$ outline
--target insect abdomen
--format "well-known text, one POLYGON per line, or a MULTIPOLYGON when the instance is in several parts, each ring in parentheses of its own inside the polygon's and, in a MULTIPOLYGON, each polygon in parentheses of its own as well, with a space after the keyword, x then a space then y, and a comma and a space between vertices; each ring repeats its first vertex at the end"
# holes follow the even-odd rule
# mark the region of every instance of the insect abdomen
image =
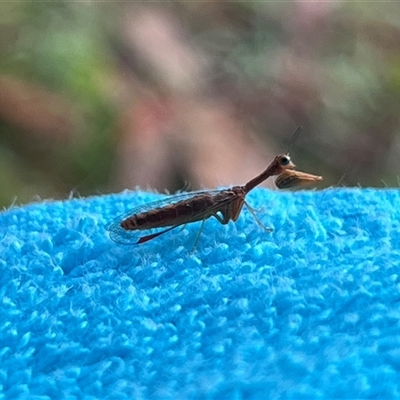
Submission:
POLYGON ((128 230, 139 230, 150 229, 156 227, 164 227, 182 224, 189 222, 193 222, 205 219, 211 216, 207 213, 207 209, 214 204, 214 200, 212 196, 197 196, 193 198, 178 202, 170 206, 152 210, 134 215, 121 222, 121 228, 128 230))

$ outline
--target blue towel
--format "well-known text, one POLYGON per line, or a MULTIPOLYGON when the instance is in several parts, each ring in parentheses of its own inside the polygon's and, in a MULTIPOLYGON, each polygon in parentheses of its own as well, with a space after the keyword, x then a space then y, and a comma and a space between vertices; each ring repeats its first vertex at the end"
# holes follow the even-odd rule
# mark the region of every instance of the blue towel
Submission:
POLYGON ((337 189, 291 193, 257 189, 247 197, 260 220, 274 231, 264 231, 245 208, 237 222, 223 226, 213 218, 206 222, 196 249, 190 254, 201 223, 188 224, 141 245, 120 245, 110 240, 104 226, 117 215, 141 203, 158 198, 155 194, 133 192, 83 199, 38 203, 0 213, 0 399, 192 399, 343 398, 400 398, 400 190, 337 189))

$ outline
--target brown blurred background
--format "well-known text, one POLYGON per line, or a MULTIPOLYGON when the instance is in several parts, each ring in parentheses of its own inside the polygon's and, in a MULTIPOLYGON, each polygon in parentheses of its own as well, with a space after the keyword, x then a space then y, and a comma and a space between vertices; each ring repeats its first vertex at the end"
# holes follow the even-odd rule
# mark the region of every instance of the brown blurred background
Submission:
POLYGON ((300 170, 324 176, 324 187, 336 185, 343 177, 346 186, 399 186, 400 148, 400 10, 397 3, 367 2, 224 2, 220 1, 159 3, 94 2, 7 2, 0 5, 0 206, 6 207, 39 199, 97 194, 137 187, 173 192, 179 189, 197 189, 244 183, 265 168, 275 154, 286 150, 292 134, 299 124, 305 129, 292 149, 292 158, 300 170))

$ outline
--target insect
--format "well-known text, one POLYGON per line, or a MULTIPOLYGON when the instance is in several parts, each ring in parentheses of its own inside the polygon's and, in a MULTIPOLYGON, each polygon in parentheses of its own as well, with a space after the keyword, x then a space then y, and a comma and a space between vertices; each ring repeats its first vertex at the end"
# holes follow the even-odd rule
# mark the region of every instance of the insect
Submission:
MULTIPOLYGON (((118 217, 105 227, 110 233, 110 238, 120 244, 137 244, 144 243, 178 227, 189 223, 201 221, 202 223, 194 246, 195 248, 204 223, 208 218, 213 217, 224 225, 231 221, 237 220, 245 203, 251 213, 255 216, 251 207, 246 203, 245 198, 248 193, 271 176, 277 176, 276 183, 278 188, 282 189, 300 186, 308 183, 322 180, 322 177, 294 170, 295 166, 291 160, 288 152, 277 155, 266 169, 257 176, 242 186, 234 186, 227 189, 191 192, 170 197, 139 206, 118 217)), ((293 136, 295 139, 301 128, 298 128, 293 136)), ((257 222, 261 224, 256 217, 257 222)))

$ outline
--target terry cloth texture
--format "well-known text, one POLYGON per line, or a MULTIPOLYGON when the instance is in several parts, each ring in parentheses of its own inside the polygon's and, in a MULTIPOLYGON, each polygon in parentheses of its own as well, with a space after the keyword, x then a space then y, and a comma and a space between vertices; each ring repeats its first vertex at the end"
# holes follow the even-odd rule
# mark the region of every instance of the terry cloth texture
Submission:
POLYGON ((178 228, 142 245, 120 245, 110 240, 103 225, 135 205, 155 199, 157 195, 137 192, 57 202, 45 202, 5 211, 0 216, 0 399, 220 399, 323 398, 400 398, 400 190, 340 189, 291 193, 257 189, 249 195, 248 201, 256 209, 259 218, 272 232, 264 231, 245 208, 237 222, 223 226, 213 218, 207 221, 194 254, 190 254, 201 223, 188 224, 183 230, 178 228))

